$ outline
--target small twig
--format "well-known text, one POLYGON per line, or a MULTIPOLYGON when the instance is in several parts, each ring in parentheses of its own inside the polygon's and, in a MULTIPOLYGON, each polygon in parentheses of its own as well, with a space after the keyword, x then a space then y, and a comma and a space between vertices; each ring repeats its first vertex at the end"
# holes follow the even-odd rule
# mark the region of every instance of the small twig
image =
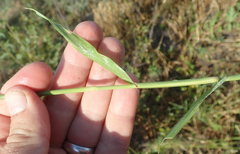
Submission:
POLYGON ((156 0, 156 2, 154 8, 153 14, 152 23, 151 29, 149 35, 149 39, 152 39, 153 35, 153 32, 157 17, 157 12, 158 8, 157 10, 158 6, 158 0, 156 0))

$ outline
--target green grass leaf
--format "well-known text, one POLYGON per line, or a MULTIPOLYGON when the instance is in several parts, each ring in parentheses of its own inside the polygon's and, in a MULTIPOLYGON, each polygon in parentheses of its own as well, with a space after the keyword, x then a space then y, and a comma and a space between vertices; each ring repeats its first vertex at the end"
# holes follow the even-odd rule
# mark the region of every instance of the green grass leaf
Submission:
POLYGON ((227 80, 227 77, 223 77, 222 79, 215 84, 212 88, 207 91, 199 98, 198 99, 191 107, 188 111, 180 120, 170 131, 163 140, 162 142, 167 139, 173 139, 178 133, 182 128, 193 116, 196 112, 203 101, 213 92, 227 80))
POLYGON ((103 55, 98 53, 96 49, 89 43, 85 40, 76 34, 67 29, 63 26, 57 23, 56 23, 39 12, 31 8, 26 8, 33 11, 39 16, 49 21, 52 25, 68 42, 75 48, 85 56, 99 64, 113 73, 122 79, 128 82, 129 83, 135 84, 123 69, 120 67, 113 61, 109 58, 103 55))

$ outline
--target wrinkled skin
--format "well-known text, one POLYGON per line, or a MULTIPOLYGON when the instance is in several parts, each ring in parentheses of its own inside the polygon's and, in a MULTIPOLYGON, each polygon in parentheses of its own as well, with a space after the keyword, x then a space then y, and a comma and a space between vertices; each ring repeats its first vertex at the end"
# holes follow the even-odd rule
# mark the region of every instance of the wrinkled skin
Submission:
MULTIPOLYGON (((62 145, 65 140, 81 146, 95 148, 95 153, 127 153, 132 133, 134 120, 138 101, 139 93, 136 89, 113 90, 101 91, 93 91, 82 93, 76 93, 54 96, 46 96, 43 101, 37 95, 34 91, 42 91, 50 89, 58 89, 91 86, 106 86, 128 84, 98 64, 87 58, 80 53, 69 44, 68 44, 63 54, 58 68, 53 76, 51 70, 45 63, 37 62, 27 65, 14 75, 10 80, 5 83, 0 92, 5 95, 5 99, 0 101, 0 153, 37 154, 49 153, 50 154, 67 154, 62 145), (26 109, 18 113, 13 115, 11 104, 16 104, 17 101, 14 94, 17 93, 23 95, 27 101, 26 109)), ((103 39, 103 33, 100 27, 94 22, 87 21, 81 23, 75 28, 74 32, 92 44, 100 53, 109 57, 120 66, 122 65, 125 51, 123 46, 118 39, 108 37, 103 39)), ((135 83, 139 81, 133 74, 128 74, 135 83)))

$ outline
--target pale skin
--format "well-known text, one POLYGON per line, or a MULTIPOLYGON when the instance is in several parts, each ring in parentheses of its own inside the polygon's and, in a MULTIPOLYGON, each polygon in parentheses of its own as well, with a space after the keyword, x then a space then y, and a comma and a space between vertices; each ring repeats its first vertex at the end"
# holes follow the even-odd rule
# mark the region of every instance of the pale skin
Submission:
MULTIPOLYGON (((37 154, 67 154, 62 145, 65 140, 81 146, 95 148, 95 154, 110 153, 127 153, 132 133, 134 120, 138 101, 139 93, 136 89, 111 90, 105 91, 94 91, 82 93, 76 93, 54 96, 49 96, 44 99, 44 103, 34 91, 42 91, 50 89, 57 89, 90 86, 103 86, 128 84, 98 64, 87 58, 80 53, 69 44, 68 44, 63 54, 58 68, 53 76, 51 70, 45 63, 37 62, 27 65, 14 75, 10 80, 5 83, 0 92, 5 95, 5 100, 0 100, 0 153, 37 154), (27 108, 17 114, 12 115, 9 111, 9 103, 14 96, 14 92, 20 93, 27 97, 27 108)), ((120 66, 122 65, 125 51, 123 46, 119 40, 111 37, 103 38, 103 33, 100 27, 94 22, 87 21, 81 23, 75 28, 74 32, 92 44, 100 53, 109 57, 120 66)), ((135 83, 139 81, 133 74, 128 74, 135 83)))

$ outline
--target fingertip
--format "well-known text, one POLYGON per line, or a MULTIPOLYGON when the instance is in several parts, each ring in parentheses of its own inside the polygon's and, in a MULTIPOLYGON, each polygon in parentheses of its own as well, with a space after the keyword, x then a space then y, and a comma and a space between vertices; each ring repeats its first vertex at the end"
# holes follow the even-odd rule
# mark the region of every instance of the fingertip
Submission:
POLYGON ((100 44, 98 48, 98 51, 99 53, 104 55, 110 58, 111 59, 120 66, 121 66, 124 60, 125 53, 125 49, 121 42, 117 39, 113 37, 107 37, 103 39, 100 44))
POLYGON ((38 114, 44 117, 46 116, 44 115, 48 115, 45 105, 40 97, 31 89, 25 86, 19 85, 16 86, 14 86, 8 89, 5 94, 5 102, 6 100, 7 104, 12 103, 13 107, 18 108, 18 103, 26 103, 21 105, 24 105, 19 107, 23 112, 26 108, 28 110, 26 111, 34 114, 38 114), (37 110, 42 110, 43 108, 43 111, 39 111, 37 110), (15 97, 16 96, 18 97, 15 97))
POLYGON ((43 74, 50 78, 54 77, 53 76, 52 69, 51 70, 50 66, 43 62, 33 62, 32 65, 32 67, 38 67, 39 68, 39 72, 40 71, 43 73, 45 73, 43 74))
POLYGON ((5 93, 9 88, 14 86, 17 85, 23 85, 28 87, 36 91, 39 91, 47 89, 50 85, 53 77, 53 74, 51 68, 46 64, 42 62, 35 62, 25 66, 21 69, 11 78, 4 84, 1 90, 2 93, 5 93))
POLYGON ((44 79, 45 82, 42 83, 45 83, 46 81, 47 85, 50 85, 52 81, 53 77, 53 72, 49 65, 45 64, 47 63, 41 62, 34 62, 28 65, 32 65, 28 67, 31 67, 27 69, 30 70, 34 70, 35 68, 40 75, 41 72, 41 78, 44 79))
POLYGON ((96 48, 97 48, 100 42, 103 38, 103 32, 100 26, 94 22, 92 21, 84 21, 86 22, 82 22, 78 24, 74 30, 75 33, 87 41, 91 44, 96 48))
POLYGON ((9 112, 11 116, 15 115, 25 110, 27 106, 27 99, 25 93, 21 92, 23 91, 16 90, 18 91, 11 91, 6 93, 5 96, 5 100, 7 104, 9 112))

